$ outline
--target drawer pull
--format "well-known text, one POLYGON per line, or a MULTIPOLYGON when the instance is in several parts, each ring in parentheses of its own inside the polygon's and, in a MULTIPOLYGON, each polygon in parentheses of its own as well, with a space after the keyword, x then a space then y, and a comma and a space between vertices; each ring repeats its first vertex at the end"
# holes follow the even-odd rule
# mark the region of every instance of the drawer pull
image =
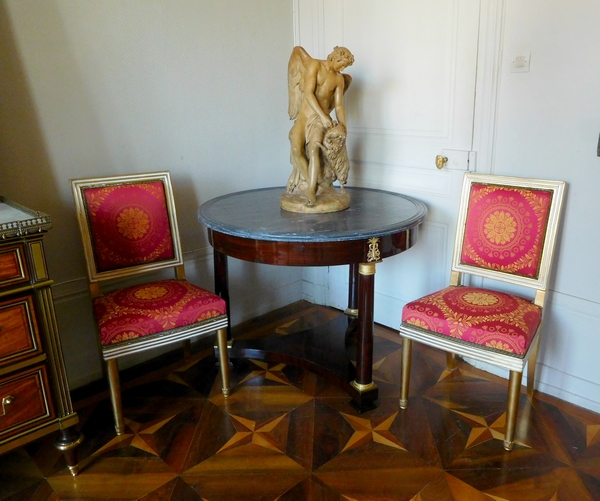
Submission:
POLYGON ((15 399, 13 395, 9 395, 2 398, 2 414, 0 414, 0 418, 1 417, 6 415, 6 406, 10 405, 15 399))

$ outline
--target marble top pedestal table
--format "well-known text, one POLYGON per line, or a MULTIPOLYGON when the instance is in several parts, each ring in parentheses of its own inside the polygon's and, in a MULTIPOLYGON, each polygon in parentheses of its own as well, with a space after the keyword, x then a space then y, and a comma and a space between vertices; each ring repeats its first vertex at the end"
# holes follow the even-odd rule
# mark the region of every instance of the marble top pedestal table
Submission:
POLYGON ((416 243, 419 227, 427 215, 427 208, 422 202, 400 194, 375 189, 346 187, 352 201, 349 209, 331 213, 300 213, 284 211, 280 206, 280 195, 285 192, 284 186, 231 193, 206 202, 198 209, 198 219, 207 227, 209 240, 214 250, 215 292, 226 300, 229 309, 228 257, 264 264, 291 266, 322 266, 349 265, 349 289, 347 314, 323 326, 296 334, 253 340, 236 340, 231 346, 230 356, 286 363, 302 367, 329 379, 348 393, 355 408, 362 412, 374 408, 379 391, 372 379, 374 279, 376 264, 386 258, 404 252, 416 243), (356 345, 349 349, 348 339, 355 336, 356 345))

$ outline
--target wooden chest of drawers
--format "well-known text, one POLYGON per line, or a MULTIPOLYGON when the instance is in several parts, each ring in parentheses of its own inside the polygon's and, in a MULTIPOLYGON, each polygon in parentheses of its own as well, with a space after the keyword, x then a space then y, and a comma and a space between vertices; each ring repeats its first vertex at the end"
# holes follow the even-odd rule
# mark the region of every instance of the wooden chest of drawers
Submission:
POLYGON ((56 447, 63 452, 72 475, 77 475, 77 447, 83 438, 76 429, 78 418, 72 407, 52 298, 51 288, 52 282, 48 276, 43 246, 43 237, 51 226, 51 220, 47 215, 27 209, 0 197, 0 454, 6 452, 52 432, 58 432, 56 447))

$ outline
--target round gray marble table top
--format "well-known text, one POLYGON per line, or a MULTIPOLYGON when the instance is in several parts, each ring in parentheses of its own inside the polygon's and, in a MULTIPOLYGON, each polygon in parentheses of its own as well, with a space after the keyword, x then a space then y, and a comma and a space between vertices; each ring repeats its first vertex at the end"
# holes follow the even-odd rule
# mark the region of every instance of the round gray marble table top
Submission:
POLYGON ((313 214, 289 212, 280 208, 280 197, 285 191, 285 187, 272 187, 233 193, 218 197, 203 204, 198 211, 198 219, 206 226, 214 231, 237 237, 261 240, 284 242, 300 242, 304 241, 327 242, 361 239, 392 234, 411 228, 421 223, 427 215, 427 208, 422 202, 407 196, 392 192, 367 188, 345 187, 351 198, 350 207, 342 211, 330 213, 317 213, 313 214))

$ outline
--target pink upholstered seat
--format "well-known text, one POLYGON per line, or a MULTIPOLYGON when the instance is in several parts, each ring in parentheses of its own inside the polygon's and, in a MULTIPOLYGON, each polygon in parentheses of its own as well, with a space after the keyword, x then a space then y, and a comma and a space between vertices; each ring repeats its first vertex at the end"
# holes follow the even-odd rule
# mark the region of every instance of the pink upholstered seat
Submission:
POLYGON ((468 287, 452 286, 406 304, 402 313, 402 322, 441 336, 447 336, 493 350, 510 353, 521 356, 527 351, 540 324, 542 309, 524 298, 491 290, 468 287))
POLYGON ((403 362, 400 408, 407 408, 412 346, 413 340, 444 350, 448 353, 448 368, 455 368, 454 354, 511 370, 504 443, 505 450, 511 450, 513 446, 522 373, 528 363, 528 393, 533 394, 537 351, 541 334, 542 315, 565 184, 564 182, 466 173, 464 177, 451 272, 450 286, 404 305, 399 333, 403 338, 403 362), (534 291, 530 299, 491 289, 493 279, 534 291), (462 286, 462 275, 470 275, 486 281, 480 287, 462 286))
POLYGON ((226 314, 226 302, 218 296, 185 281, 165 280, 137 285, 109 293, 94 300, 94 312, 99 328, 101 344, 108 345, 113 343, 124 342, 215 318, 226 314))

